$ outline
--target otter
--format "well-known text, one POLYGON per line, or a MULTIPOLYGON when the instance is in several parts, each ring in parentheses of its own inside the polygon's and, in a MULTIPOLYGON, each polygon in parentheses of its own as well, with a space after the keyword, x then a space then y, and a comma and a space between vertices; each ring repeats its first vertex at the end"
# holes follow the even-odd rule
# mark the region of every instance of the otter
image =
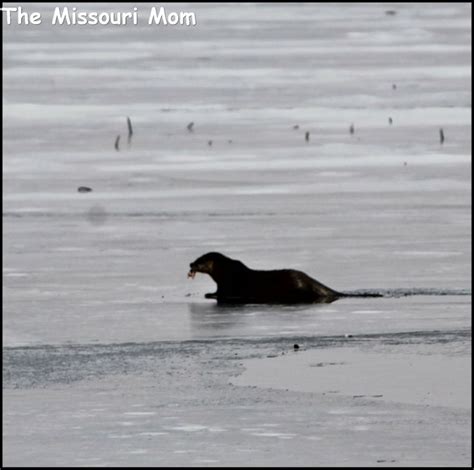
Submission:
POLYGON ((324 285, 303 272, 291 269, 271 270, 254 270, 249 268, 239 260, 235 260, 216 252, 211 252, 200 257, 190 264, 190 270, 187 277, 194 278, 197 272, 209 274, 217 284, 217 292, 205 294, 205 298, 216 299, 218 303, 261 303, 286 304, 309 303, 331 303, 339 298, 349 296, 346 294, 338 292, 324 285))

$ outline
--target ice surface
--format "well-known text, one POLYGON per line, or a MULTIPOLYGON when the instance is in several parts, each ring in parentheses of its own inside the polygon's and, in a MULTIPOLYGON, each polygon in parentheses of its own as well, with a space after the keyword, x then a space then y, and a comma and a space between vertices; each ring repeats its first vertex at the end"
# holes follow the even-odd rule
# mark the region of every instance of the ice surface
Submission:
POLYGON ((331 390, 335 393, 343 393, 354 398, 379 398, 385 401, 422 405, 456 407, 469 410, 471 405, 471 390, 470 377, 466 373, 470 366, 470 358, 466 356, 453 357, 430 353, 422 354, 423 350, 419 346, 410 354, 404 352, 395 354, 375 352, 362 352, 358 349, 344 348, 333 348, 301 355, 287 355, 276 361, 272 359, 253 359, 245 362, 246 372, 232 383, 239 385, 251 383, 262 387, 288 389, 307 392, 326 393, 331 390), (438 370, 444 371, 439 375, 438 370))
MULTIPOLYGON (((39 3, 23 7, 44 13, 42 26, 9 26, 3 31, 3 238, 4 464, 15 465, 469 465, 471 409, 447 405, 466 396, 471 327, 471 4, 172 4, 166 8, 196 11, 197 28, 138 25, 123 27, 52 27, 47 19, 56 4, 39 3), (298 372, 305 376, 305 355, 323 347, 323 355, 344 356, 350 334, 359 372, 384 362, 403 371, 395 358, 408 353, 424 372, 440 357, 437 380, 459 382, 458 398, 419 404, 414 381, 408 376, 399 401, 351 397, 360 393, 349 371, 346 394, 286 386, 284 365, 274 389, 263 388, 244 372, 241 386, 231 384, 251 359, 259 370, 298 343, 305 347, 298 372), (220 307, 202 297, 216 288, 207 276, 186 279, 189 263, 207 251, 220 251, 258 269, 294 267, 339 290, 423 290, 441 295, 343 299, 329 305, 220 307), (130 147, 127 143, 127 115, 135 131, 130 147), (79 185, 93 188, 91 193, 77 193, 79 185), (113 147, 118 134, 122 135, 119 152, 113 147), (441 146, 438 129, 443 128, 446 139, 441 146)), ((81 9, 128 10, 137 5, 143 15, 149 4, 80 4, 81 9)))

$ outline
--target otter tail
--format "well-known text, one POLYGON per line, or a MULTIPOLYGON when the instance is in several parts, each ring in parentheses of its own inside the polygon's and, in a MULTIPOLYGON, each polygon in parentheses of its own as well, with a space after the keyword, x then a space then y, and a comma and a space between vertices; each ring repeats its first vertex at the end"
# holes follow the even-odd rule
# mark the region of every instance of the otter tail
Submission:
POLYGON ((365 298, 374 297, 384 297, 383 293, 372 291, 354 291, 350 292, 338 292, 337 294, 340 298, 353 297, 365 298))
POLYGON ((360 290, 341 292, 336 293, 340 298, 349 297, 361 297, 365 298, 372 297, 379 297, 394 298, 410 296, 454 296, 465 295, 470 296, 472 292, 468 289, 441 289, 419 288, 414 288, 410 289, 396 289, 364 290, 360 290))

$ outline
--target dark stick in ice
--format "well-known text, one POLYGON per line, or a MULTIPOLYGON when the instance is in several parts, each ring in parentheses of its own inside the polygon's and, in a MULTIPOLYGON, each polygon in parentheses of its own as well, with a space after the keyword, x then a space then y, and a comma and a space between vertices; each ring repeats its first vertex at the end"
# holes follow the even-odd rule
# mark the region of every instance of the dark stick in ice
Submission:
POLYGON ((128 135, 128 145, 132 144, 131 143, 132 138, 133 134, 133 130, 131 121, 129 117, 127 117, 128 135))

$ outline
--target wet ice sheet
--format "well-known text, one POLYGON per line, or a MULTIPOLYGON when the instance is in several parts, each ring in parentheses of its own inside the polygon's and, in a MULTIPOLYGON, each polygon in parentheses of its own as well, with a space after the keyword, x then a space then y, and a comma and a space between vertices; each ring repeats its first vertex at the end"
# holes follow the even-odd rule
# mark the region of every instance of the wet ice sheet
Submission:
POLYGON ((198 299, 204 292, 210 291, 209 284, 199 283, 203 293, 195 291, 185 299, 166 299, 173 294, 167 294, 156 286, 126 282, 119 288, 113 284, 103 291, 105 285, 84 287, 77 292, 67 283, 58 281, 57 288, 63 290, 60 295, 53 285, 47 289, 27 288, 28 276, 18 272, 6 274, 4 282, 7 286, 13 283, 25 285, 21 301, 26 303, 30 299, 36 299, 36 308, 44 309, 51 321, 45 323, 43 315, 26 317, 28 311, 20 311, 4 325, 4 346, 13 346, 21 344, 100 343, 108 342, 112 343, 169 340, 208 339, 224 337, 321 336, 329 334, 341 335, 386 332, 402 332, 449 328, 463 328, 470 325, 470 295, 427 295, 399 298, 354 298, 342 299, 330 305, 268 306, 264 305, 232 306, 218 306, 215 302, 198 299), (135 297, 126 297, 120 288, 135 292, 135 297), (73 302, 65 311, 64 302, 73 302), (95 295, 100 296, 100 300, 93 299, 95 295), (105 329, 104 321, 109 321, 105 329))
POLYGON ((467 410, 471 409, 470 359, 469 355, 448 357, 435 353, 423 354, 423 349, 417 348, 410 354, 406 352, 395 354, 386 354, 362 352, 358 349, 327 349, 327 350, 282 357, 278 359, 256 359, 245 362, 246 372, 232 382, 237 385, 255 385, 262 387, 321 393, 333 393, 368 399, 375 398, 386 401, 418 405, 456 407, 467 410))

